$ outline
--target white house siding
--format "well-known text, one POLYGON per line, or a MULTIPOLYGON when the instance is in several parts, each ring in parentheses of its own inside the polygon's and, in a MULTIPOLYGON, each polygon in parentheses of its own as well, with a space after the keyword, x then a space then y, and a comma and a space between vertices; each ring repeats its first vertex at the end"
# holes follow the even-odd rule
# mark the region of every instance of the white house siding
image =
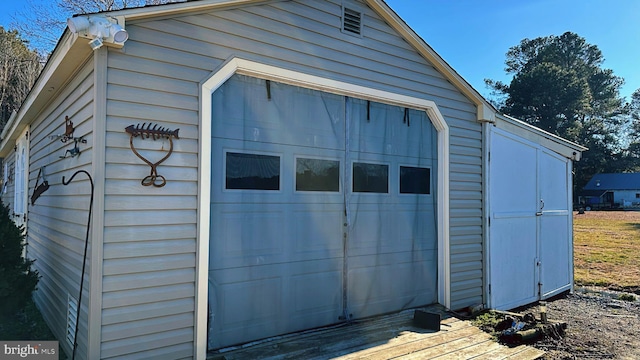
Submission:
POLYGON ((632 189, 628 190, 613 190, 614 196, 614 202, 619 203, 621 207, 627 207, 636 206, 640 203, 640 199, 637 194, 640 194, 640 190, 635 190, 632 189))
MULTIPOLYGON (((28 233, 28 257, 36 260, 33 266, 38 270, 41 276, 34 298, 45 319, 67 353, 72 350, 66 340, 68 295, 77 300, 79 292, 90 195, 90 186, 86 177, 79 175, 67 187, 62 184, 63 175, 67 181, 75 171, 82 169, 91 171, 93 128, 93 63, 90 61, 81 67, 56 98, 31 125, 30 138, 29 199, 33 193, 39 170, 43 169, 50 187, 33 205, 29 202, 28 233), (79 144, 82 153, 77 157, 60 158, 68 150, 73 148, 73 141, 65 143, 49 137, 65 133, 65 116, 69 116, 75 127, 74 135, 78 137, 83 136, 87 140, 87 144, 79 144)), ((78 338, 77 358, 84 358, 87 351, 87 317, 90 268, 87 266, 83 291, 82 308, 78 338)))
MULTIPOLYGON (((347 35, 340 31, 341 1, 306 1, 277 2, 217 12, 150 21, 126 22, 130 37, 123 51, 109 51, 108 64, 107 135, 105 209, 102 358, 110 358, 135 351, 140 358, 150 356, 149 350, 162 348, 168 357, 192 356, 196 247, 198 100, 199 83, 227 59, 235 56, 315 75, 435 101, 451 128, 451 198, 452 304, 456 307, 482 302, 481 126, 476 121, 476 107, 362 2, 344 2, 365 12, 363 38, 347 35), (150 121, 172 129, 180 128, 180 139, 174 141, 174 154, 157 169, 168 180, 164 188, 141 187, 140 180, 149 173, 149 168, 129 150, 129 136, 123 131, 126 126, 150 121)), ((140 147, 156 149, 160 141, 139 141, 140 147)))

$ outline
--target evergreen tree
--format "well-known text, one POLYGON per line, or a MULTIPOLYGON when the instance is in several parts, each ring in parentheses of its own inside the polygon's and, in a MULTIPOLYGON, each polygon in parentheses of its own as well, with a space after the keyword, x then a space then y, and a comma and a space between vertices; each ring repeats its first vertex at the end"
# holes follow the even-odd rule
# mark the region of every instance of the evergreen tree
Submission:
POLYGON ((24 244, 24 236, 22 233, 23 229, 18 227, 11 219, 9 209, 0 200, 0 305, 0 320, 11 318, 28 303, 32 293, 36 288, 39 278, 37 270, 31 270, 32 260, 26 260, 22 255, 24 244))
POLYGON ((525 121, 542 129, 589 148, 583 155, 582 160, 574 164, 576 192, 580 190, 593 175, 600 172, 613 172, 620 171, 621 162, 612 161, 621 158, 623 151, 623 129, 628 119, 624 102, 620 95, 620 89, 624 82, 622 78, 615 76, 612 70, 602 68, 604 58, 600 50, 594 45, 588 44, 585 39, 572 32, 567 32, 559 36, 551 36, 522 40, 519 45, 510 48, 506 56, 506 72, 513 75, 511 82, 507 84, 490 80, 484 80, 496 93, 505 96, 498 108, 503 112, 525 121))

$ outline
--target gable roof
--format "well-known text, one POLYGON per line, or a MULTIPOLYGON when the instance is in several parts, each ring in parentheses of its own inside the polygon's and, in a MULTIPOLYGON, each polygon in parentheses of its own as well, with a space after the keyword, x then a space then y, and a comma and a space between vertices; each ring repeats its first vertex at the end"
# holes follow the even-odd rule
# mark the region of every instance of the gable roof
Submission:
POLYGON ((640 190, 640 173, 604 173, 594 175, 584 188, 584 190, 640 190))
MULTIPOLYGON (((91 48, 83 41, 78 41, 78 36, 65 28, 64 32, 27 97, 13 119, 7 123, 5 128, 0 137, 0 158, 5 157, 9 152, 21 132, 57 94, 59 89, 63 88, 81 64, 86 61, 92 54, 91 48)), ((369 6, 377 13, 445 77, 477 107, 477 120, 482 121, 495 122, 497 110, 485 99, 396 14, 383 0, 362 0, 365 4, 369 6)), ((245 5, 264 3, 264 0, 194 0, 186 2, 147 6, 104 12, 100 14, 119 18, 124 25, 128 21, 174 16, 194 12, 202 12, 222 9, 245 5)))

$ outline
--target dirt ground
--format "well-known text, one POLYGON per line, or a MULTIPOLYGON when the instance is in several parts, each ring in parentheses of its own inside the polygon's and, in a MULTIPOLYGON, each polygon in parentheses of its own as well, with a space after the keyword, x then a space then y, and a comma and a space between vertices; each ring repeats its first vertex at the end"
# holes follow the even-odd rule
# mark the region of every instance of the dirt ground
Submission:
MULTIPOLYGON (((629 293, 618 292, 602 288, 592 287, 578 287, 573 293, 561 296, 548 302, 548 318, 568 323, 565 338, 558 340, 548 338, 531 345, 547 352, 544 359, 640 359, 640 295, 629 293), (620 300, 621 293, 626 298, 635 297, 635 301, 620 300)), ((521 313, 531 312, 538 317, 538 305, 517 310, 521 313)))

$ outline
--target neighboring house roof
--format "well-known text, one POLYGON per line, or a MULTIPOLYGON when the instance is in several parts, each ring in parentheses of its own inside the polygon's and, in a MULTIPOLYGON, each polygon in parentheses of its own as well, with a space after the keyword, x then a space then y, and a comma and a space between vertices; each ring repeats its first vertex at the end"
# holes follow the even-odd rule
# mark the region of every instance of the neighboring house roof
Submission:
POLYGON ((640 173, 605 173, 594 175, 584 188, 585 192, 587 190, 640 190, 640 173))

